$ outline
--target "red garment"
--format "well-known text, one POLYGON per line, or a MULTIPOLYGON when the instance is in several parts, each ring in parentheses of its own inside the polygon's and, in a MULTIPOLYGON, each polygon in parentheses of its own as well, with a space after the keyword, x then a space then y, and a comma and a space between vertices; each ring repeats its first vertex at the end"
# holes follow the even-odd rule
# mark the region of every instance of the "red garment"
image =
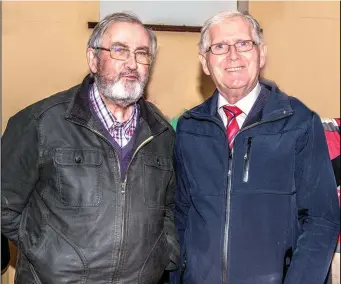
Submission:
MULTIPOLYGON (((329 153, 330 157, 333 167, 337 186, 338 197, 339 199, 339 205, 340 203, 340 118, 336 118, 338 119, 322 119, 322 121, 328 146, 329 153)), ((338 251, 336 252, 340 252, 340 236, 339 234, 338 241, 339 245, 338 246, 338 251)))
POLYGON ((239 108, 235 106, 231 106, 225 105, 223 108, 225 113, 227 117, 227 124, 226 128, 229 145, 230 149, 234 148, 233 147, 233 142, 235 137, 239 130, 239 126, 237 122, 236 117, 242 113, 242 112, 239 108))

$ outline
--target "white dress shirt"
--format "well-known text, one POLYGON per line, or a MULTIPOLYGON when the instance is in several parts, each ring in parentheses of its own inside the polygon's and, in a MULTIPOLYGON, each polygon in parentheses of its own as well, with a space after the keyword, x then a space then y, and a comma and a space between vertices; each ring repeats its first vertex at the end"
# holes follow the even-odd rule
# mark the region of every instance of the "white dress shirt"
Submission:
POLYGON ((241 128, 245 120, 256 100, 260 92, 261 88, 261 87, 258 81, 255 87, 254 87, 250 93, 233 105, 233 104, 228 103, 228 102, 225 97, 220 94, 219 93, 218 102, 218 112, 223 121, 225 128, 227 124, 227 117, 222 107, 226 105, 231 106, 235 106, 239 108, 242 112, 241 114, 236 117, 236 118, 239 128, 241 128))

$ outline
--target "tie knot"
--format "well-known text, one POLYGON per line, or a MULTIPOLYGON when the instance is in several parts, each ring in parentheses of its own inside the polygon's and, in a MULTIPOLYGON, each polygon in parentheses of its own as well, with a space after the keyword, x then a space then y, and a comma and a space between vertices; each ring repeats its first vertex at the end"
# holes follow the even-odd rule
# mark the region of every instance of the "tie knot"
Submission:
POLYGON ((241 114, 242 112, 238 107, 234 106, 224 105, 226 106, 223 106, 224 111, 227 116, 229 119, 233 117, 235 117, 241 114))

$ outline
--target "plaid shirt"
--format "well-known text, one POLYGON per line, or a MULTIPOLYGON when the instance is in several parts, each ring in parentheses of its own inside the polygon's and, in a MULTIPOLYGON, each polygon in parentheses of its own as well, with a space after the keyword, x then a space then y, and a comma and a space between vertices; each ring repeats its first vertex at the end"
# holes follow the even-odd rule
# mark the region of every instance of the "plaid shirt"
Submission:
POLYGON ((114 117, 105 104, 100 95, 96 85, 94 83, 90 89, 89 95, 91 104, 97 115, 99 117, 105 128, 109 133, 115 140, 121 148, 127 145, 134 134, 137 125, 138 119, 138 113, 139 113, 138 109, 137 104, 134 104, 134 108, 132 116, 125 122, 121 123, 114 117))

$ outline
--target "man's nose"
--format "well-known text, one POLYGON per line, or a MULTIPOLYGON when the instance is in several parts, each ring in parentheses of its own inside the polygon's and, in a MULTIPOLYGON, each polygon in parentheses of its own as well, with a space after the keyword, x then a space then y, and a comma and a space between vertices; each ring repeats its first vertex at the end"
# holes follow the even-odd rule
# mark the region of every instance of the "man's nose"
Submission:
POLYGON ((238 57, 240 56, 238 52, 237 51, 235 46, 230 46, 230 49, 228 54, 227 55, 227 56, 230 60, 235 61, 240 58, 238 57))
POLYGON ((135 53, 130 53, 130 55, 126 61, 125 64, 128 68, 129 66, 129 69, 133 70, 137 69, 137 64, 135 56, 135 53))

